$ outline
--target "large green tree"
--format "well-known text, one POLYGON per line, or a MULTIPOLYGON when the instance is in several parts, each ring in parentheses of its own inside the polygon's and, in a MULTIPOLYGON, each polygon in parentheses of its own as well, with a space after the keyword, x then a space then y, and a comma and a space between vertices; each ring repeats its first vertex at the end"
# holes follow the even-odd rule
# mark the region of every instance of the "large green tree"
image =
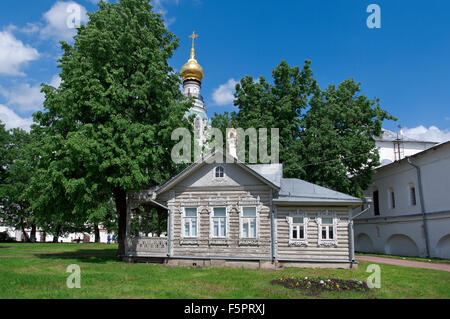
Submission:
POLYGON ((35 120, 40 124, 36 129, 46 136, 48 152, 44 152, 40 167, 49 184, 57 180, 62 181, 60 196, 68 196, 75 212, 89 209, 96 199, 102 201, 110 197, 114 198, 118 220, 119 255, 124 253, 126 218, 127 192, 145 185, 159 184, 179 169, 170 159, 171 150, 174 143, 171 139, 171 132, 178 127, 190 128, 189 124, 181 119, 191 104, 184 99, 179 89, 180 77, 167 63, 178 45, 177 37, 165 28, 161 15, 153 12, 150 3, 144 0, 120 0, 115 3, 99 2, 99 10, 89 14, 89 23, 79 28, 73 45, 62 42, 63 53, 60 63, 62 83, 58 89, 45 85, 43 89, 45 95, 44 112, 35 113, 35 120))
POLYGON ((360 84, 351 79, 344 81, 337 86, 331 85, 324 91, 319 91, 311 98, 309 111, 303 116, 301 123, 300 146, 298 160, 300 171, 300 178, 356 196, 362 197, 362 191, 368 187, 371 182, 374 168, 379 165, 379 156, 373 136, 380 136, 383 121, 387 119, 396 120, 379 106, 379 99, 371 100, 360 94, 360 84))
MULTIPOLYGON (((318 88, 310 66, 310 61, 306 61, 303 68, 295 67, 290 67, 286 61, 282 61, 272 72, 273 84, 267 82, 264 77, 260 77, 258 81, 249 76, 244 77, 236 87, 235 99, 234 104, 239 109, 238 113, 231 114, 232 126, 245 129, 252 128, 279 128, 280 151, 279 155, 284 167, 284 172, 286 177, 298 176, 301 171, 298 165, 298 157, 300 149, 300 130, 302 115, 308 105, 308 99, 318 88)), ((222 124, 227 120, 221 119, 222 124)), ((270 151, 270 142, 268 147, 270 151)))
POLYGON ((16 128, 6 132, 2 126, 1 139, 1 160, 0 199, 1 210, 0 211, 0 219, 6 224, 21 230, 26 241, 35 241, 36 229, 36 220, 29 199, 25 194, 25 190, 29 185, 33 170, 32 158, 29 152, 29 146, 31 142, 30 136, 26 131, 16 128), (25 230, 27 228, 31 228, 31 232, 30 237, 25 230))
POLYGON ((236 86, 234 104, 240 111, 215 115, 211 122, 223 131, 229 126, 237 128, 279 128, 280 160, 283 165, 283 176, 289 178, 299 178, 357 196, 362 196, 362 190, 369 185, 374 167, 378 165, 378 157, 373 136, 381 134, 381 125, 385 119, 395 119, 380 107, 378 99, 372 100, 360 94, 360 85, 351 79, 345 81, 336 87, 331 84, 324 92, 319 88, 310 66, 308 59, 302 69, 290 66, 283 60, 272 72, 273 81, 269 84, 263 76, 257 82, 250 76, 244 77, 236 86))

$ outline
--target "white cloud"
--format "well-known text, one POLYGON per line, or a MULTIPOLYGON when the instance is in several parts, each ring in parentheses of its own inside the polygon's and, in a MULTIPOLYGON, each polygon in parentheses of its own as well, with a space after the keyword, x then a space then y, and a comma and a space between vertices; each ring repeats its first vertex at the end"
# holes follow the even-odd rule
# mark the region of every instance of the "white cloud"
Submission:
POLYGON ((216 105, 225 105, 229 104, 233 102, 234 98, 235 87, 238 82, 231 78, 226 83, 221 85, 216 89, 214 90, 213 95, 213 100, 216 105))
POLYGON ((40 31, 41 36, 45 38, 52 38, 58 41, 63 40, 67 41, 71 40, 76 33, 77 32, 75 27, 88 21, 87 10, 81 5, 73 1, 64 2, 62 1, 58 1, 43 15, 46 22, 46 24, 40 31))
POLYGON ((40 28, 39 24, 35 23, 27 23, 25 27, 17 27, 16 25, 12 25, 12 24, 4 28, 8 31, 10 32, 14 32, 16 31, 21 32, 27 34, 32 34, 38 32, 39 32, 40 28))
POLYGON ((444 130, 440 130, 437 126, 431 126, 427 128, 422 125, 419 126, 414 128, 408 128, 406 127, 402 129, 405 136, 418 140, 437 142, 444 142, 450 140, 450 132, 448 129, 444 130))
POLYGON ((37 50, 27 45, 24 45, 23 42, 17 39, 8 31, 0 31, 0 74, 11 75, 25 75, 18 70, 24 65, 31 61, 38 59, 39 55, 37 50))
POLYGON ((51 81, 49 85, 50 85, 56 88, 60 88, 59 87, 62 81, 59 75, 54 75, 51 80, 51 81))
POLYGON ((168 18, 166 17, 167 13, 167 9, 164 6, 170 2, 174 2, 177 6, 179 4, 179 0, 154 0, 151 4, 153 7, 155 12, 159 13, 163 16, 164 22, 166 28, 172 24, 176 21, 175 17, 168 18))
POLYGON ((18 115, 12 110, 7 107, 7 106, 0 104, 0 121, 5 124, 5 128, 7 129, 16 128, 21 128, 27 131, 30 131, 30 127, 33 123, 32 117, 28 118, 23 118, 18 115))
POLYGON ((0 86, 0 94, 4 96, 7 100, 7 105, 11 107, 14 106, 14 109, 20 113, 24 113, 32 111, 36 111, 40 109, 44 100, 44 94, 40 92, 42 87, 39 85, 31 86, 28 84, 22 84, 9 89, 1 88, 0 86))

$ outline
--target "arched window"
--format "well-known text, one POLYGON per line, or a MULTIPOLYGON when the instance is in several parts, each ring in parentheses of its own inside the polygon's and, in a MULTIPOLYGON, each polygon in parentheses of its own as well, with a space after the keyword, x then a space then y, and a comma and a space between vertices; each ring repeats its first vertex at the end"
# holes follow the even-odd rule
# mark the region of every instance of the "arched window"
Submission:
POLYGON ((218 178, 223 178, 224 176, 224 170, 223 166, 217 166, 215 170, 215 177, 218 178))

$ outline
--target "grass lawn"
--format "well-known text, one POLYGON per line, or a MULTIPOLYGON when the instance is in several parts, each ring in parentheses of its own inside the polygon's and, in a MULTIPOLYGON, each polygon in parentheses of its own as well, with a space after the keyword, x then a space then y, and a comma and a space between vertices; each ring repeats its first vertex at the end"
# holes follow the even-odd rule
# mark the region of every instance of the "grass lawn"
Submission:
POLYGON ((380 254, 370 253, 356 252, 356 255, 367 256, 371 256, 388 258, 399 259, 417 261, 426 262, 439 263, 443 263, 450 264, 450 260, 445 259, 433 258, 412 257, 404 256, 396 256, 392 255, 380 254))
POLYGON ((368 292, 324 292, 314 297, 300 291, 285 288, 281 286, 271 285, 270 281, 282 277, 319 277, 325 280, 330 278, 366 280, 370 274, 365 272, 369 263, 361 262, 357 270, 329 269, 301 269, 259 270, 224 268, 194 268, 172 267, 150 264, 132 264, 119 261, 113 256, 118 246, 102 244, 28 244, 17 243, 8 244, 0 243, 0 273, 0 298, 227 298, 386 298, 450 298, 450 272, 385 265, 381 265, 381 289, 373 289, 368 292), (69 275, 65 270, 69 264, 78 264, 81 269, 81 289, 67 289, 66 280, 69 275))

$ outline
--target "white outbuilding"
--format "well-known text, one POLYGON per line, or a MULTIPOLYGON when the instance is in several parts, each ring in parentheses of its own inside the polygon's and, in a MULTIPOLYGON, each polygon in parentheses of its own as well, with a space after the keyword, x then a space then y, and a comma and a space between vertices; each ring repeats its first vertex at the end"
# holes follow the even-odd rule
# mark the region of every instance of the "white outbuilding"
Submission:
POLYGON ((370 211, 357 218, 354 223, 355 235, 355 249, 360 252, 377 253, 407 256, 429 257, 450 259, 450 140, 415 154, 382 166, 376 169, 371 186, 365 191, 364 195, 372 197, 373 201, 370 211))

